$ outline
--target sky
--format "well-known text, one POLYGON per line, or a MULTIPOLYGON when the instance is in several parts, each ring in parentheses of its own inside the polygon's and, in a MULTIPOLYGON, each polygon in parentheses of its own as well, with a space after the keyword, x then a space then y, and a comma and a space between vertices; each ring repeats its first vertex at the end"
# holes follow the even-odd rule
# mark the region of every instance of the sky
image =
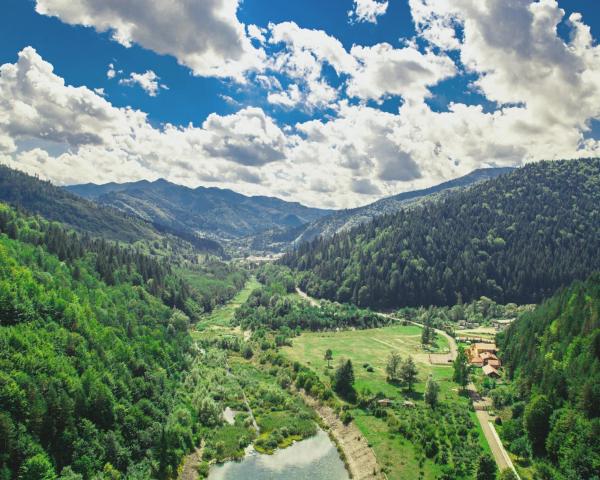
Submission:
POLYGON ((519 166, 535 161, 600 156, 600 1, 589 0, 229 0, 3 0, 0 21, 0 162, 40 176, 60 185, 165 179, 184 185, 228 188, 249 195, 267 195, 322 208, 348 208, 366 204, 379 198, 440 183, 482 167, 519 166))

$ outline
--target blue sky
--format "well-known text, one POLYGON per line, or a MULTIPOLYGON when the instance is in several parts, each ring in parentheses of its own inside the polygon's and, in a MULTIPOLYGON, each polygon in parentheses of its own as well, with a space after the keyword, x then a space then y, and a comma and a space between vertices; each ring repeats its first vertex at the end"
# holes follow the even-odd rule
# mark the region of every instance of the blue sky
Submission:
POLYGON ((207 0, 203 2, 153 2, 150 9, 140 0, 125 0, 115 8, 86 0, 72 4, 55 0, 5 0, 2 6, 0 60, 0 161, 48 178, 59 184, 165 178, 189 185, 221 186, 245 193, 272 195, 313 205, 342 208, 364 204, 383 196, 435 184, 479 167, 513 165, 547 159, 598 155, 600 134, 600 50, 596 44, 600 27, 600 3, 587 0, 446 0, 352 0, 284 2, 269 0, 207 0))

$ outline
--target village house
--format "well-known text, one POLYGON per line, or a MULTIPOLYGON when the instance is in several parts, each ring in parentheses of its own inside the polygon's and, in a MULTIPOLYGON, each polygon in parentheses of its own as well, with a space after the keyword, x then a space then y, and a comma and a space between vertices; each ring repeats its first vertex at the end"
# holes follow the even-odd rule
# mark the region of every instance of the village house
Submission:
POLYGON ((482 362, 481 366, 490 365, 495 368, 497 369, 501 367, 501 362, 498 358, 494 353, 488 352, 486 350, 486 352, 481 353, 480 358, 482 362))
POLYGON ((488 377, 491 378, 500 378, 500 372, 490 365, 484 365, 482 369, 484 374, 488 377))
POLYGON ((470 363, 479 366, 484 366, 484 361, 483 354, 489 354, 493 355, 496 360, 498 358, 494 355, 497 353, 497 346, 493 343, 474 343, 468 348, 466 352, 470 363))
POLYGON ((500 359, 496 356, 497 348, 494 343, 473 343, 466 352, 469 361, 473 366, 482 367, 484 373, 487 377, 494 378, 499 378, 500 374, 499 369, 502 367, 500 359))

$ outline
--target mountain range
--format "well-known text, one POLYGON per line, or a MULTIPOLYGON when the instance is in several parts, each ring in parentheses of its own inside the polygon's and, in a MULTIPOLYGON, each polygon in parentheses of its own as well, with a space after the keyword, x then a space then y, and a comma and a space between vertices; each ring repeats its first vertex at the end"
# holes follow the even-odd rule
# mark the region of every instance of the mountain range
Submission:
POLYGON ((295 239, 294 243, 298 244, 304 241, 309 241, 319 236, 330 237, 334 234, 351 229, 356 226, 367 222, 381 215, 393 213, 411 204, 415 204, 425 199, 430 200, 437 199, 458 189, 465 188, 480 182, 491 179, 503 174, 509 173, 515 169, 508 167, 484 168, 475 170, 464 176, 424 189, 406 192, 380 199, 368 205, 351 209, 340 210, 313 222, 295 239))
POLYGON ((160 179, 152 182, 144 180, 136 182, 119 184, 111 183, 102 185, 88 184, 65 187, 71 192, 103 205, 113 207, 151 222, 180 230, 186 230, 221 241, 228 241, 257 234, 275 228, 283 229, 294 228, 308 224, 331 213, 332 211, 307 207, 295 202, 287 202, 277 198, 262 196, 247 196, 225 189, 201 187, 189 188, 160 179))
POLYGON ((403 193, 357 208, 337 211, 307 207, 298 203, 265 196, 247 196, 225 189, 201 187, 189 188, 160 179, 152 182, 144 180, 130 183, 86 184, 65 187, 68 191, 96 203, 119 210, 131 216, 145 220, 158 228, 163 228, 181 235, 208 237, 222 243, 236 254, 263 253, 276 253, 288 250, 291 245, 310 240, 318 236, 328 237, 338 232, 343 231, 382 215, 395 212, 408 205, 427 199, 435 199, 458 189, 510 172, 511 168, 488 168, 477 170, 463 177, 426 189, 403 193))

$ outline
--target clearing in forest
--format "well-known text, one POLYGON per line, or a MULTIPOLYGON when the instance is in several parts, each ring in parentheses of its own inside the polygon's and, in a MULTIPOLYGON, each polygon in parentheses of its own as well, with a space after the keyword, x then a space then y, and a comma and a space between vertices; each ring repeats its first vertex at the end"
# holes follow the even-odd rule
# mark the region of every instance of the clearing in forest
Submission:
POLYGON ((260 287, 260 283, 253 277, 248 280, 243 289, 239 291, 233 299, 225 304, 214 309, 211 313, 204 316, 197 324, 196 329, 200 331, 210 328, 229 328, 235 312, 240 306, 246 302, 253 290, 260 287))
MULTIPOLYGON (((398 325, 382 328, 362 330, 350 330, 335 332, 316 332, 304 333, 293 339, 293 347, 285 347, 284 351, 289 358, 309 366, 324 379, 326 379, 327 365, 324 355, 327 349, 331 349, 333 353, 332 368, 342 359, 352 359, 356 378, 355 387, 359 390, 365 386, 374 392, 380 391, 391 397, 396 397, 401 393, 398 388, 386 382, 385 368, 388 356, 393 351, 398 352, 404 360, 411 355, 419 370, 420 385, 416 387, 418 391, 430 373, 447 380, 450 369, 446 367, 432 367, 429 361, 429 353, 421 344, 421 328, 414 325, 398 325)), ((435 352, 448 352, 449 347, 446 339, 438 334, 435 352)))
MULTIPOLYGON (((424 427, 420 423, 435 425, 434 432, 439 427, 439 444, 449 445, 445 435, 454 435, 448 432, 469 431, 473 440, 451 448, 458 459, 470 455, 477 458, 482 451, 490 451, 474 413, 469 409, 469 401, 466 395, 459 395, 457 386, 452 380, 453 368, 449 365, 432 365, 429 360, 429 354, 421 345, 421 327, 414 325, 398 325, 375 329, 304 333, 293 339, 293 345, 282 350, 289 358, 311 367, 328 385, 331 381, 330 377, 341 359, 351 359, 354 367, 356 391, 367 389, 373 393, 380 393, 394 402, 394 407, 387 409, 389 413, 419 431, 424 427), (412 355, 418 369, 418 382, 410 393, 401 385, 394 385, 387 382, 385 368, 388 357, 392 351, 398 351, 403 360, 412 355), (423 396, 427 379, 430 373, 440 386, 439 398, 440 406, 435 413, 425 407, 423 396), (332 369, 328 369, 324 358, 327 348, 333 351, 332 369), (404 400, 410 400, 415 407, 402 407, 404 400)), ((391 427, 389 419, 376 417, 372 412, 354 407, 351 411, 357 426, 372 447, 378 462, 384 468, 388 479, 417 480, 439 478, 442 472, 442 464, 424 455, 422 446, 416 438, 409 439, 398 433, 398 428, 391 427)), ((447 338, 437 335, 437 352, 448 352, 449 348, 447 338)))

